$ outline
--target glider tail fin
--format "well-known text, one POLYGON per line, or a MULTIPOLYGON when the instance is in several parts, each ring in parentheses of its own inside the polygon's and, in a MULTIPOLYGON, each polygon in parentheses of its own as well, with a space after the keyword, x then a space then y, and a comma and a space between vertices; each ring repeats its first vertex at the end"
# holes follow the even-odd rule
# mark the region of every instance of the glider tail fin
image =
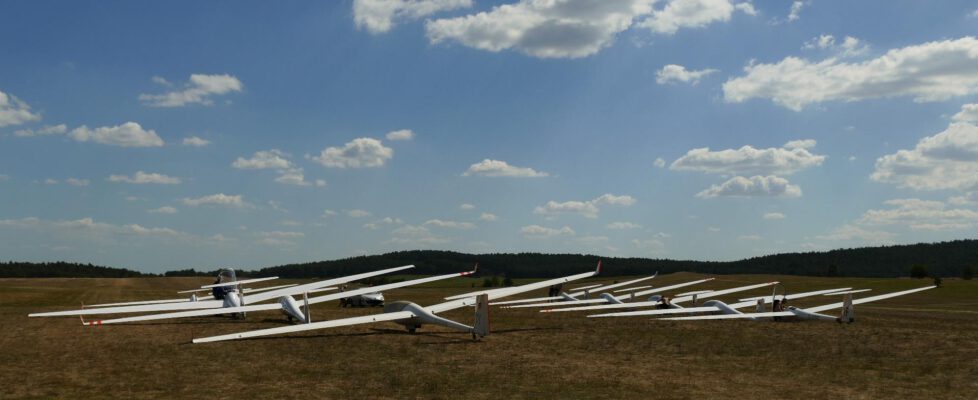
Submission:
POLYGON ((843 302, 842 312, 840 316, 837 320, 840 323, 851 323, 855 321, 854 314, 854 308, 852 300, 852 293, 847 293, 843 302))
POLYGON ((487 294, 480 294, 477 298, 475 316, 475 322, 473 330, 473 338, 479 337, 478 338, 484 337, 488 335, 490 331, 489 300, 487 294))
POLYGON ((608 293, 603 293, 599 296, 608 302, 608 304, 623 304, 623 302, 619 300, 614 296, 608 293))

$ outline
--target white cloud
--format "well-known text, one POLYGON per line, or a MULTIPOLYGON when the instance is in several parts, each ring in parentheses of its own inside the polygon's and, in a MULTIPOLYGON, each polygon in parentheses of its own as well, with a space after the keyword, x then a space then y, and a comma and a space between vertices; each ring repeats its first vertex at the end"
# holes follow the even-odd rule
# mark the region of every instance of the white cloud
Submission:
POLYGON ((416 20, 440 12, 453 10, 459 8, 467 8, 472 6, 473 0, 354 0, 353 5, 354 22, 358 29, 364 29, 373 34, 386 33, 394 27, 397 21, 416 20))
POLYGON ((890 243, 894 235, 891 233, 883 231, 866 229, 852 224, 847 224, 835 229, 826 235, 815 236, 818 239, 832 241, 848 241, 859 240, 864 242, 877 244, 890 243))
POLYGON ((978 93, 978 40, 972 37, 965 37, 960 39, 937 41, 890 50, 882 56, 862 62, 847 63, 834 56, 817 63, 795 57, 788 57, 775 64, 750 64, 744 68, 747 75, 729 80, 723 85, 724 100, 735 103, 743 102, 754 98, 767 98, 783 106, 798 112, 808 104, 839 100, 847 102, 886 97, 909 96, 916 102, 940 101, 978 93))
POLYGON ((347 210, 346 212, 349 217, 357 218, 361 218, 370 216, 372 214, 369 212, 364 210, 358 209, 354 209, 352 210, 347 210))
POLYGON ((228 207, 240 208, 251 207, 252 205, 244 201, 242 195, 228 195, 222 193, 196 198, 185 198, 181 201, 186 205, 194 207, 205 205, 225 206, 228 207))
POLYGON ((895 184, 899 187, 920 190, 929 190, 952 189, 965 190, 978 187, 978 127, 965 123, 953 123, 945 130, 933 136, 923 137, 912 150, 900 150, 893 154, 886 155, 876 160, 875 170, 870 177, 876 181, 895 184))
POLYGON ((472 204, 466 203, 464 203, 459 206, 459 209, 464 210, 472 210, 476 208, 476 206, 472 204))
POLYGON ((661 85, 663 84, 680 83, 689 83, 693 85, 698 84, 701 78, 719 71, 715 69, 691 70, 686 70, 684 66, 671 64, 665 66, 656 73, 656 82, 661 85))
POLYGON ((150 78, 152 82, 160 85, 168 87, 172 87, 174 85, 173 84, 164 78, 160 76, 154 76, 150 78))
POLYGON ((327 186, 327 182, 325 180, 321 179, 316 179, 314 183, 316 187, 325 187, 327 186))
POLYGON ((43 136, 50 135, 63 134, 67 132, 67 126, 64 124, 58 124, 60 125, 45 126, 38 130, 28 129, 23 129, 15 131, 14 134, 17 137, 24 137, 43 136))
POLYGON ((337 215, 337 212, 333 210, 327 209, 323 211, 323 217, 326 218, 337 215))
POLYGON ((98 127, 93 130, 84 125, 73 130, 68 135, 73 139, 80 142, 86 142, 90 141, 102 144, 124 147, 156 147, 163 146, 164 142, 153 129, 147 130, 143 129, 138 123, 132 122, 127 122, 117 126, 98 127))
POLYGON ((630 242, 637 248, 645 251, 654 255, 662 255, 666 253, 666 244, 661 240, 657 238, 650 239, 634 239, 630 242))
POLYGON ((363 225, 364 228, 369 229, 376 229, 383 225, 399 225, 403 224, 403 220, 399 218, 386 217, 379 220, 369 223, 363 225))
POLYGON ((264 231, 256 233, 259 238, 257 243, 262 245, 275 246, 292 247, 296 245, 294 240, 303 238, 305 234, 301 232, 285 231, 264 231))
POLYGON ((737 237, 738 240, 751 241, 758 241, 762 239, 762 237, 758 235, 753 234, 751 235, 741 235, 737 237))
POLYGON ((837 44, 836 39, 833 35, 827 34, 823 34, 805 42, 801 49, 810 50, 829 50, 835 52, 838 56, 843 57, 857 56, 866 53, 870 47, 860 40, 854 37, 846 36, 841 43, 837 44))
POLYGON ((957 122, 978 122, 978 103, 963 104, 960 111, 952 116, 952 119, 957 122))
POLYGON ((232 167, 239 169, 286 169, 291 167, 291 163, 287 158, 286 154, 276 149, 265 151, 257 151, 252 157, 247 159, 239 157, 232 163, 232 167))
MULTIPOLYGON (((300 186, 309 186, 313 184, 304 179, 304 170, 301 168, 292 168, 280 171, 280 177, 275 178, 275 182, 285 184, 300 186)), ((316 180, 315 184, 319 187, 325 186, 325 181, 321 180, 316 180)))
POLYGON ((463 176, 472 176, 474 175, 492 177, 514 177, 525 178, 546 177, 550 175, 545 172, 539 172, 531 168, 511 166, 507 162, 498 160, 484 159, 483 161, 471 165, 466 172, 463 173, 463 176))
POLYGON ((457 229, 468 230, 476 228, 476 225, 468 222, 462 222, 446 220, 435 219, 431 219, 423 223, 424 226, 433 226, 441 228, 457 229))
POLYGON ((131 177, 124 175, 110 175, 108 179, 111 182, 119 182, 135 184, 180 184, 182 179, 175 177, 171 177, 163 174, 155 173, 147 173, 142 171, 138 171, 131 177))
POLYGON ((380 167, 393 157, 394 150, 384 146, 380 140, 369 138, 357 138, 347 143, 342 147, 327 147, 318 155, 310 158, 326 167, 341 168, 380 167))
POLYGON ((732 197, 800 197, 802 192, 799 186, 790 184, 788 180, 780 177, 771 175, 767 176, 758 176, 748 178, 740 176, 736 176, 719 185, 713 185, 709 188, 697 194, 696 197, 703 198, 710 198, 731 196, 732 197))
POLYGON ((822 155, 814 155, 808 149, 816 143, 813 139, 789 141, 783 148, 756 149, 748 145, 744 146, 739 149, 729 149, 718 151, 712 151, 708 148, 698 148, 690 150, 684 155, 671 164, 670 169, 684 171, 696 171, 705 173, 738 175, 759 174, 769 175, 773 174, 782 175, 789 175, 805 169, 821 165, 826 157, 822 155))
POLYGON ((734 11, 738 10, 750 15, 755 15, 756 11, 749 3, 745 6, 735 6, 730 0, 671 0, 661 9, 652 11, 651 16, 636 24, 638 27, 647 28, 656 33, 672 35, 681 28, 701 28, 715 22, 724 22, 729 21, 734 11))
POLYGON ((52 178, 48 178, 44 180, 43 183, 48 185, 52 185, 60 183, 58 180, 52 178))
POLYGON ((244 85, 236 77, 226 74, 216 74, 212 75, 200 74, 192 74, 189 82, 184 89, 156 95, 146 94, 140 94, 139 99, 146 105, 154 107, 180 107, 192 104, 213 105, 212 96, 242 91, 244 85))
POLYGON ((38 229, 49 230, 57 235, 69 235, 78 232, 84 239, 106 239, 116 237, 147 237, 178 238, 189 239, 194 235, 168 228, 156 227, 146 227, 136 224, 118 225, 97 221, 90 217, 73 220, 43 220, 32 217, 16 220, 0 220, 0 226, 30 229, 38 229))
POLYGON ((607 229, 617 230, 638 229, 642 227, 641 225, 630 222, 614 222, 606 225, 607 229))
POLYGON ((566 226, 558 229, 545 227, 537 225, 531 225, 529 226, 525 226, 520 229, 520 233, 525 237, 531 239, 544 239, 559 236, 571 236, 575 235, 574 230, 566 226))
POLYGON ((164 214, 174 214, 178 212, 178 211, 175 207, 169 206, 165 206, 154 209, 153 209, 147 211, 151 213, 164 214))
POLYGON ((182 141, 182 145, 186 146, 199 147, 203 147, 208 145, 212 142, 195 136, 190 137, 185 137, 182 141))
POLYGON ((408 129, 401 129, 403 130, 392 131, 386 134, 386 139, 393 141, 405 141, 413 139, 415 135, 413 131, 408 129))
POLYGON ((663 158, 659 157, 654 160, 653 165, 658 168, 663 168, 666 166, 666 162, 663 158))
POLYGON ((865 212, 858 222, 861 225, 875 226, 880 225, 897 225, 906 226, 913 230, 931 230, 935 231, 967 229, 973 227, 978 221, 978 212, 966 209, 948 209, 944 203, 939 201, 912 199, 897 199, 885 201, 885 204, 893 207, 888 209, 872 209, 865 212))
POLYGON ((637 201, 632 197, 625 195, 619 196, 611 194, 604 194, 592 200, 584 201, 568 201, 562 202, 550 201, 542 206, 537 206, 534 210, 534 214, 545 214, 549 215, 565 213, 582 215, 588 218, 596 218, 600 210, 599 206, 604 205, 630 206, 637 201))
POLYGON ((787 22, 792 22, 800 19, 800 14, 802 9, 807 5, 806 1, 797 0, 792 3, 789 14, 786 19, 787 22))
POLYGON ((494 6, 492 10, 460 17, 428 21, 425 25, 427 38, 434 44, 452 41, 474 48, 494 52, 511 49, 539 58, 576 58, 589 56, 612 44, 617 34, 629 28, 637 16, 650 14, 652 0, 600 1, 572 1, 522 0, 516 3, 494 6))
POLYGON ((65 183, 74 186, 88 186, 91 182, 87 179, 69 178, 65 180, 65 183))
POLYGON ((485 212, 480 215, 479 219, 483 221, 491 222, 499 220, 497 216, 491 213, 490 213, 485 212))
POLYGON ((978 204, 978 191, 973 191, 965 193, 963 196, 957 196, 951 197, 948 201, 948 203, 956 205, 974 205, 978 204))
POLYGON ((424 226, 404 225, 392 230, 391 234, 395 236, 390 239, 390 243, 408 246, 428 246, 447 243, 451 241, 450 239, 433 234, 428 228, 424 226))
POLYGON ((778 212, 771 212, 763 214, 762 218, 766 220, 781 220, 786 218, 785 214, 778 212))
POLYGON ((26 103, 13 96, 0 91, 0 127, 19 125, 28 122, 41 120, 41 115, 31 112, 31 107, 26 103))

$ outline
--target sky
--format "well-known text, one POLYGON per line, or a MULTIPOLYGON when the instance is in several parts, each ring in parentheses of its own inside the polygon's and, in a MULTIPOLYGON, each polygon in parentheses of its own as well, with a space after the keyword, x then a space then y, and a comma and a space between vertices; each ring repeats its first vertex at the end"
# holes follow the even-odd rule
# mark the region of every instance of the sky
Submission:
POLYGON ((258 267, 415 249, 491 252, 591 253, 600 255, 726 261, 774 253, 951 240, 978 237, 978 5, 972 1, 524 0, 421 0, 148 2, 143 1, 4 2, 0 18, 0 260, 85 262, 157 272, 181 268, 258 267))

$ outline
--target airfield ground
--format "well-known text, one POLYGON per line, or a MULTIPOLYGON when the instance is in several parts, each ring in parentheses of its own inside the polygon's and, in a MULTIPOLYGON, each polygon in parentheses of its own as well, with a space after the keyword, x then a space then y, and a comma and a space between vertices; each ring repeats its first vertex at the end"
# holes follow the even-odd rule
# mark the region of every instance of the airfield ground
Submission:
MULTIPOLYGON (((0 398, 146 398, 241 399, 292 398, 423 398, 480 399, 520 398, 681 399, 694 398, 761 399, 975 398, 978 388, 978 281, 946 280, 943 288, 856 307, 856 323, 844 326, 833 323, 760 323, 744 321, 669 322, 646 318, 586 319, 582 313, 541 314, 533 310, 493 310, 492 335, 477 343, 467 334, 427 326, 414 335, 391 323, 342 328, 261 339, 193 345, 193 338, 283 325, 285 319, 277 313, 252 313, 245 322, 216 317, 86 328, 73 318, 27 318, 27 313, 77 308, 79 304, 173 297, 175 291, 211 282, 205 278, 144 278, 140 279, 0 279, 0 398)), ((695 288, 723 288, 780 279, 791 292, 846 286, 874 289, 873 294, 928 285, 931 280, 797 277, 736 275, 723 277, 695 288)), ((460 279, 384 293, 389 300, 406 299, 425 305, 438 303, 442 297, 467 291, 482 280, 460 279)), ((379 309, 341 309, 333 302, 313 307, 313 318, 319 320, 374 313, 379 309)), ((704 275, 680 273, 655 278, 655 286, 695 279, 704 275)), ((800 299, 794 305, 816 305, 839 301, 838 296, 800 299)), ((457 310, 445 316, 470 323, 471 310, 457 310)), ((768 288, 722 298, 726 300, 770 293, 768 288)), ((614 277, 589 280, 608 283, 614 277)))

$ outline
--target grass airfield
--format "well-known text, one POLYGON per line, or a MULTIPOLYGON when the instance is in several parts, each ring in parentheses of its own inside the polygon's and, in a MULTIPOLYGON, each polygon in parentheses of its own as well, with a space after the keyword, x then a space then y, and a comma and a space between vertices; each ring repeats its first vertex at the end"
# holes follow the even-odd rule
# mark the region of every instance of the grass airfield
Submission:
MULTIPOLYGON (((131 279, 0 279, 0 398, 405 398, 486 399, 509 398, 620 398, 649 399, 726 398, 848 399, 911 398, 974 399, 978 384, 978 281, 945 280, 943 288, 856 306, 856 323, 849 325, 813 322, 776 323, 743 321, 657 321, 647 317, 588 319, 580 312, 539 314, 536 309, 492 309, 492 335, 474 343, 468 334, 428 325, 412 335, 394 323, 353 326, 274 337, 194 345, 193 338, 285 325, 285 318, 278 312, 251 313, 246 320, 210 317, 92 327, 82 326, 77 318, 27 318, 27 313, 71 309, 87 304, 177 297, 175 291, 212 283, 210 278, 135 278, 131 279)), ((857 298, 929 285, 932 280, 798 277, 761 275, 726 275, 706 284, 687 287, 680 291, 727 288, 779 279, 790 293, 838 287, 873 288, 873 292, 856 294, 857 298)), ((424 306, 441 302, 443 297, 472 290, 482 279, 455 279, 385 292, 387 300, 410 300, 424 306)), ((333 302, 313 306, 313 321, 377 313, 379 308, 341 309, 333 302)), ((649 282, 657 287, 702 278, 700 274, 680 273, 660 276, 649 282)), ((841 301, 841 296, 818 296, 790 302, 803 307, 841 301)), ((442 315, 471 325, 472 311, 463 308, 442 315)), ((725 301, 771 293, 767 288, 720 297, 725 301)), ((625 278, 604 278, 572 282, 567 288, 625 278)), ((546 289, 513 298, 543 296, 546 289)))

